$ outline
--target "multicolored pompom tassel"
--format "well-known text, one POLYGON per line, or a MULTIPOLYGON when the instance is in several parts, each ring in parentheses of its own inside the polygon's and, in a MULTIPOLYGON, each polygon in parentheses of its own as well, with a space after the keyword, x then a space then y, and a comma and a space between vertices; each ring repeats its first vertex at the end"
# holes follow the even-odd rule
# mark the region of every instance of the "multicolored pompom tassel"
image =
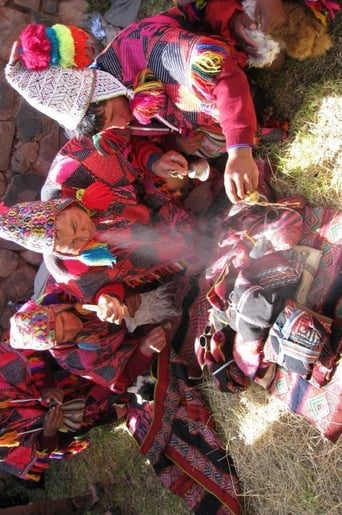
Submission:
POLYGON ((91 36, 85 31, 75 26, 70 25, 56 24, 50 27, 46 27, 41 24, 29 24, 20 35, 19 40, 19 54, 22 62, 27 69, 38 71, 46 69, 51 66, 59 66, 63 68, 68 68, 73 67, 80 68, 84 68, 90 65, 95 56, 95 50, 91 40, 91 36))

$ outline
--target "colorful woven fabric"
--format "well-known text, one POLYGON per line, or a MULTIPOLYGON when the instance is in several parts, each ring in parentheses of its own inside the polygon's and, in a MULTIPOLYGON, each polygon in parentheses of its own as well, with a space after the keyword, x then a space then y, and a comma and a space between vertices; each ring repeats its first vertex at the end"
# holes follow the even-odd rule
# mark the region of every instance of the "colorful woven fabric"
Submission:
POLYGON ((304 0, 304 4, 311 9, 313 13, 318 20, 325 25, 327 25, 329 21, 334 19, 336 17, 337 13, 341 8, 338 2, 336 2, 329 0, 304 0))
POLYGON ((331 331, 329 326, 323 322, 318 320, 314 315, 300 308, 290 299, 282 310, 271 328, 267 339, 264 346, 264 354, 267 361, 274 362, 296 373, 305 377, 309 375, 312 370, 313 366, 319 358, 324 346, 328 345, 330 335, 331 331))
MULTIPOLYGON (((142 223, 132 216, 124 220, 120 217, 122 206, 114 203, 104 212, 94 212, 92 218, 96 225, 98 241, 107 244, 112 254, 116 256, 116 263, 111 267, 98 266, 78 267, 81 263, 76 259, 62 259, 52 254, 45 254, 45 262, 51 274, 57 282, 61 284, 77 297, 92 302, 97 291, 104 285, 115 282, 120 282, 133 287, 139 287, 156 282, 162 282, 191 266, 200 266, 202 256, 197 253, 197 244, 199 236, 194 227, 194 222, 191 216, 179 207, 168 202, 155 215, 151 212, 149 224, 142 223)), ((139 214, 139 205, 135 208, 139 214)))
POLYGON ((56 284, 53 293, 46 294, 37 302, 30 300, 24 304, 21 308, 11 319, 10 344, 12 348, 39 350, 49 349, 51 353, 62 368, 76 375, 90 379, 95 383, 105 387, 116 393, 123 393, 127 387, 126 380, 125 367, 139 345, 141 339, 128 333, 124 325, 117 326, 100 320, 95 312, 77 311, 75 298, 71 303, 66 303, 62 293, 56 284), (56 315, 67 309, 80 319, 82 326, 75 340, 61 344, 57 344, 55 335, 56 325, 56 315))
POLYGON ((276 373, 275 377, 268 390, 273 395, 282 400, 289 410, 303 417, 319 430, 323 436, 333 442, 337 441, 342 431, 342 392, 341 388, 342 378, 342 365, 340 361, 335 370, 329 382, 326 386, 319 388, 313 385, 303 377, 293 372, 278 367, 276 373))
MULTIPOLYGON (((211 306, 210 321, 215 324, 216 332, 232 330, 233 334, 230 340, 225 340, 224 351, 232 351, 233 359, 246 376, 258 382, 266 378, 262 385, 274 395, 282 399, 291 410, 307 419, 327 438, 336 441, 342 431, 341 408, 342 402, 340 357, 342 344, 341 329, 342 314, 341 310, 342 228, 342 213, 336 210, 320 207, 307 206, 304 198, 280 199, 274 207, 277 211, 281 204, 288 209, 288 216, 273 220, 257 220, 270 205, 266 202, 254 207, 233 206, 225 220, 219 228, 217 255, 206 272, 209 285, 207 293, 211 306), (240 270, 252 281, 257 283, 265 293, 275 292, 288 301, 283 312, 280 304, 271 306, 279 311, 275 322, 262 339, 253 339, 250 333, 243 334, 241 325, 232 324, 237 333, 233 333, 226 311, 241 276, 240 270), (303 267, 309 266, 311 277, 303 298, 305 307, 292 304, 298 291, 302 292, 303 284, 299 281, 298 266, 303 267), (266 252, 251 254, 260 240, 256 237, 259 229, 268 238, 268 245, 259 247, 266 252), (315 250, 313 260, 303 259, 302 251, 310 258, 310 248, 315 250), (277 270, 279 264, 286 274, 279 279, 277 270), (277 249, 284 245, 281 255, 277 249), (273 374, 267 374, 267 370, 273 370, 273 374), (272 268, 273 259, 277 266, 272 268), (288 272, 290 268, 290 283, 288 272)), ((210 339, 214 333, 209 334, 209 344, 200 355, 200 360, 213 360, 217 349, 210 339), (210 351, 205 355, 206 348, 210 351)), ((246 303, 239 306, 248 323, 248 317, 259 318, 259 311, 256 306, 248 313, 246 303)), ((258 329, 262 330, 262 324, 257 324, 258 329)))
POLYGON ((194 388, 186 381, 185 364, 173 352, 169 358, 169 351, 165 348, 158 357, 158 379, 155 388, 155 401, 145 402, 141 406, 133 403, 129 406, 128 427, 140 446, 140 451, 150 461, 162 483, 175 494, 181 496, 193 513, 227 514, 231 515, 241 513, 237 496, 239 491, 238 480, 232 460, 217 434, 213 425, 211 414, 204 401, 198 388, 194 388))
POLYGON ((10 336, 10 343, 12 348, 25 349, 46 350, 56 345, 55 326, 56 314, 68 309, 70 306, 66 304, 45 307, 37 304, 33 301, 29 301, 11 317, 10 336))
MULTIPOLYGON (((141 72, 148 70, 153 73, 155 79, 164 85, 165 101, 160 107, 158 115, 177 131, 187 136, 197 129, 214 136, 225 134, 226 144, 253 142, 255 129, 254 108, 250 98, 250 92, 245 83, 246 78, 241 68, 245 62, 241 53, 237 51, 224 40, 217 37, 213 38, 191 32, 184 26, 184 19, 180 11, 171 9, 165 13, 144 19, 125 28, 96 59, 95 64, 96 68, 104 70, 116 77, 128 87, 132 88, 141 72), (217 91, 218 81, 222 86, 222 93, 217 91), (219 101, 224 105, 224 109, 220 110, 219 101), (239 141, 231 142, 232 138, 238 137, 239 141), (235 116, 238 111, 242 116, 235 116)), ((221 139, 216 144, 216 149, 211 148, 213 154, 225 144, 221 139)), ((211 147, 214 147, 214 138, 211 138, 211 147)))
POLYGON ((304 233, 300 244, 319 249, 322 253, 321 259, 306 301, 306 305, 317 312, 323 313, 333 318, 342 319, 341 312, 339 316, 335 309, 341 297, 342 243, 342 212, 331 209, 319 207, 306 206, 304 213, 304 233))
POLYGON ((69 199, 67 200, 50 200, 47 202, 37 201, 20 203, 9 207, 2 205, 0 208, 0 237, 18 244, 30 250, 37 252, 50 252, 53 250, 55 241, 55 227, 56 215, 74 201, 69 199))

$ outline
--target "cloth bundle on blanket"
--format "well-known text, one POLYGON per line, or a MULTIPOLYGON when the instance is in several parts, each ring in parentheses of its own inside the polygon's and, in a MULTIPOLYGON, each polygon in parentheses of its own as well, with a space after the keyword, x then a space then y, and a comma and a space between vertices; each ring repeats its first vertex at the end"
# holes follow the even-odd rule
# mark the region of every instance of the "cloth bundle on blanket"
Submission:
POLYGON ((265 360, 281 365, 285 370, 290 371, 302 376, 316 386, 321 387, 329 382, 336 366, 342 344, 342 327, 340 323, 296 303, 291 298, 286 304, 271 328, 263 349, 265 360))
POLYGON ((207 271, 206 275, 211 284, 207 296, 210 306, 209 324, 211 328, 210 333, 197 338, 195 345, 196 356, 202 369, 206 367, 212 372, 219 388, 224 391, 233 391, 247 386, 257 373, 264 374, 269 364, 263 365, 261 351, 269 330, 282 308, 287 297, 293 294, 301 278, 303 266, 297 255, 291 252, 299 242, 303 232, 303 220, 301 212, 305 200, 300 197, 293 197, 273 204, 263 201, 258 205, 240 204, 232 207, 220 229, 217 259, 207 271), (209 340, 209 348, 205 346, 209 340), (227 327, 233 330, 227 332, 227 327))
POLYGON ((275 376, 267 389, 270 393, 283 401, 292 412, 302 416, 317 428, 323 436, 336 443, 342 432, 342 363, 340 358, 342 349, 342 273, 342 212, 332 209, 320 207, 306 206, 304 213, 305 226, 301 244, 306 247, 315 248, 321 252, 321 259, 306 296, 305 305, 316 313, 322 314, 331 319, 331 334, 328 346, 324 346, 319 359, 314 365, 309 379, 277 365, 275 376))
POLYGON ((196 339, 195 350, 201 369, 207 368, 221 391, 235 391, 248 386, 253 380, 286 401, 289 407, 315 424, 326 437, 336 440, 342 429, 341 403, 342 388, 337 386, 336 379, 341 373, 340 356, 342 344, 341 339, 342 303, 341 299, 342 275, 342 214, 334 210, 309 206, 303 197, 292 197, 269 204, 266 200, 252 206, 241 203, 231 208, 219 231, 216 259, 206 271, 208 284, 207 297, 210 307, 207 327, 203 326, 203 334, 196 339), (324 388, 326 408, 313 416, 310 407, 305 405, 306 400, 318 394, 324 388), (302 402, 295 391, 297 387, 306 392, 302 402))
POLYGON ((299 307, 292 299, 287 301, 285 306, 270 329, 267 339, 264 346, 264 355, 267 361, 274 362, 305 377, 311 373, 313 366, 319 358, 324 346, 328 345, 331 332, 330 325, 323 320, 319 320, 313 313, 299 307))

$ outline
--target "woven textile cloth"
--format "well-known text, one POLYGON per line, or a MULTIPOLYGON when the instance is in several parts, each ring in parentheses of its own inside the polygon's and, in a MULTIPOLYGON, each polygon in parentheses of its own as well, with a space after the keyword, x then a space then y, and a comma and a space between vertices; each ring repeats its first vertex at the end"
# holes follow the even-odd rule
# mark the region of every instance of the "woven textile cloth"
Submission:
POLYGON ((331 209, 307 206, 305 210, 304 218, 305 222, 304 236, 300 243, 322 250, 322 257, 306 301, 307 306, 319 313, 323 313, 334 320, 335 330, 334 329, 335 340, 330 342, 336 355, 330 374, 330 380, 320 388, 315 382, 315 367, 313 373, 313 377, 310 381, 292 372, 278 368, 274 379, 269 388, 270 392, 284 401, 290 410, 304 417, 318 429, 322 435, 335 442, 342 433, 342 365, 340 358, 342 348, 342 336, 338 326, 342 324, 341 294, 342 280, 341 276, 342 262, 342 213, 331 209))
MULTIPOLYGON (((145 70, 150 70, 156 79, 163 84, 165 95, 165 102, 160 106, 157 114, 186 136, 198 129, 213 135, 224 135, 228 145, 243 143, 253 143, 255 129, 255 114, 247 79, 241 67, 244 63, 244 56, 223 39, 196 34, 196 28, 191 32, 184 27, 184 18, 177 9, 171 9, 165 13, 148 18, 131 25, 122 31, 118 35, 95 60, 95 66, 111 74, 120 80, 125 86, 133 88, 139 74, 145 70), (220 94, 216 90, 218 82, 224 85, 220 94), (218 112, 222 103, 222 112, 218 112)), ((217 145, 216 152, 220 153, 225 152, 226 145, 223 139, 217 145)))
POLYGON ((122 84, 109 74, 102 71, 97 71, 87 68, 78 69, 74 68, 62 68, 58 66, 53 66, 45 70, 35 71, 26 69, 18 60, 16 63, 8 63, 5 71, 7 80, 16 91, 21 94, 30 105, 55 120, 64 127, 70 130, 74 130, 83 118, 91 102, 96 102, 126 94, 126 89, 122 84))
POLYGON ((225 514, 231 515, 241 513, 237 497, 239 490, 238 480, 232 460, 216 432, 211 414, 204 401, 198 388, 192 388, 186 379, 186 364, 172 352, 170 357, 168 349, 164 349, 158 358, 158 377, 155 389, 154 401, 145 402, 141 405, 132 404, 129 408, 128 427, 140 446, 140 451, 150 461, 162 483, 174 493, 182 497, 192 511, 196 513, 225 514))

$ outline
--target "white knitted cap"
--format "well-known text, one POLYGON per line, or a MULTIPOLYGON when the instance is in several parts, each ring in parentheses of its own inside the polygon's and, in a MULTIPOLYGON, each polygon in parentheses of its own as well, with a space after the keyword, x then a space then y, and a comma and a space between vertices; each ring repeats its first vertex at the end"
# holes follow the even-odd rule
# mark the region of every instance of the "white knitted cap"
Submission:
POLYGON ((127 96, 128 92, 126 87, 110 74, 101 70, 86 68, 62 68, 57 65, 41 71, 35 71, 27 70, 18 59, 14 64, 10 62, 6 65, 5 72, 6 78, 9 83, 30 105, 51 118, 67 129, 74 130, 82 120, 88 108, 90 103, 104 100, 123 95, 127 96))

